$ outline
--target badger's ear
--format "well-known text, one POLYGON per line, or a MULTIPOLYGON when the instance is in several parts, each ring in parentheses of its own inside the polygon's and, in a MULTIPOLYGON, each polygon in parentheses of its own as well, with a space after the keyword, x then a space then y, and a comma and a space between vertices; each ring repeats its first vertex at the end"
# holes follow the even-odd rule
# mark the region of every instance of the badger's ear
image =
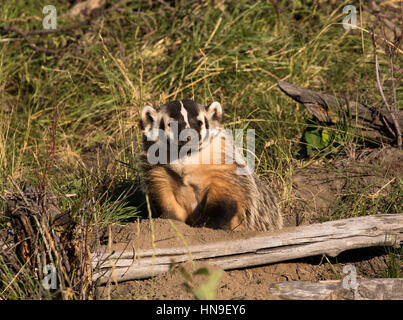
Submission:
POLYGON ((220 123, 223 122, 223 112, 222 107, 220 103, 215 101, 208 106, 206 107, 206 111, 208 120, 212 121, 216 121, 220 123))
POLYGON ((141 113, 140 126, 143 131, 147 126, 152 126, 157 119, 158 113, 153 107, 149 106, 145 106, 142 111, 141 113))

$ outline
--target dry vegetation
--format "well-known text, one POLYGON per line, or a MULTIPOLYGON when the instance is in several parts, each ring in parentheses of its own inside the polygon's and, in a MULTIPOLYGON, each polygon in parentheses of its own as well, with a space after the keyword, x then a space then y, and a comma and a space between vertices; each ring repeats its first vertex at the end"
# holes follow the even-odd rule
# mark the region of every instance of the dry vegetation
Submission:
MULTIPOLYGON (((189 98, 205 103, 219 100, 226 111, 228 128, 256 129, 256 168, 259 175, 267 177, 279 196, 287 220, 299 224, 381 213, 403 213, 402 153, 398 127, 389 127, 392 147, 360 136, 348 121, 331 128, 318 121, 303 108, 280 91, 276 82, 285 81, 316 91, 340 96, 382 109, 403 110, 402 61, 402 23, 403 3, 399 1, 353 1, 358 11, 358 29, 344 30, 342 8, 349 3, 341 1, 206 1, 89 1, 94 7, 76 6, 75 1, 61 0, 52 2, 57 9, 57 28, 55 32, 43 30, 42 25, 44 1, 0 1, 0 299, 85 299, 97 297, 88 271, 88 252, 90 245, 99 246, 109 238, 99 236, 110 226, 126 224, 148 216, 137 159, 140 149, 139 112, 146 103, 157 105, 176 99, 189 98), (58 273, 60 287, 56 290, 45 290, 41 284, 43 266, 53 262, 62 272, 58 273)), ((398 249, 387 249, 387 265, 375 275, 379 277, 402 277, 402 252, 398 249)), ((329 268, 335 269, 328 259, 329 268)))

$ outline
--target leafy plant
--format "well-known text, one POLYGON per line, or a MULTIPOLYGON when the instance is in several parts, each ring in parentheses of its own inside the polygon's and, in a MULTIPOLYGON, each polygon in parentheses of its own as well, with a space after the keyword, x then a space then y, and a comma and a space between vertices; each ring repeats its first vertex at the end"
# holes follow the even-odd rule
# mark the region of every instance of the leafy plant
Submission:
POLYGON ((303 136, 306 143, 307 143, 306 147, 306 151, 308 156, 312 156, 316 154, 330 145, 334 136, 332 132, 325 128, 319 127, 314 128, 308 127, 305 131, 303 136))
POLYGON ((187 292, 192 293, 197 300, 213 300, 216 298, 216 294, 222 275, 222 270, 218 269, 210 274, 209 270, 204 267, 198 269, 194 271, 192 275, 188 272, 182 266, 179 267, 179 271, 186 280, 182 285, 182 286, 187 292), (207 281, 197 286, 195 277, 199 277, 201 276, 208 276, 207 281))

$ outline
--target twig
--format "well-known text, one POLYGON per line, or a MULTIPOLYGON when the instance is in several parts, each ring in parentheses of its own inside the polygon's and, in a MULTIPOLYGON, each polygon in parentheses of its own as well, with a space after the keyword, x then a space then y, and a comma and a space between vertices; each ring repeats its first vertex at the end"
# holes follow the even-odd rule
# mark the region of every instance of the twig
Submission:
MULTIPOLYGON (((393 100, 391 114, 395 126, 397 137, 397 144, 400 149, 402 146, 402 140, 400 126, 397 121, 396 119, 397 107, 397 100, 395 84, 394 71, 394 66, 393 59, 394 55, 392 47, 388 42, 386 45, 388 49, 391 71, 391 76, 392 96, 393 100)), ((384 26, 384 23, 381 23, 381 25, 384 37, 386 40, 386 34, 384 26)), ((400 39, 395 38, 396 42, 400 42, 401 39, 400 39)), ((396 32, 395 35, 396 37, 396 32)))
POLYGON ((90 23, 93 17, 92 17, 84 20, 84 21, 73 24, 73 25, 61 27, 56 29, 43 29, 37 30, 25 31, 20 28, 16 26, 9 26, 11 27, 6 26, 0 27, 0 34, 3 30, 5 33, 10 32, 14 32, 22 36, 27 42, 30 48, 37 52, 41 52, 51 54, 59 54, 65 51, 65 48, 61 49, 52 49, 39 46, 34 43, 30 37, 34 35, 49 35, 62 33, 74 30, 82 27, 90 23))
POLYGON ((396 118, 396 113, 398 112, 397 107, 397 101, 395 84, 394 73, 393 55, 391 47, 388 45, 389 52, 390 58, 391 71, 392 83, 392 90, 393 98, 392 111, 391 115, 393 120, 396 132, 397 138, 397 144, 399 148, 402 148, 402 136, 400 126, 396 118))
POLYGON ((29 37, 28 33, 24 31, 20 28, 15 26, 10 26, 12 27, 3 27, 2 29, 6 31, 11 31, 16 33, 22 36, 26 41, 29 47, 35 51, 38 52, 46 53, 51 54, 59 54, 65 50, 66 49, 53 49, 47 48, 40 46, 35 45, 33 42, 29 37))
POLYGON ((58 119, 58 112, 56 102, 56 92, 55 90, 53 97, 54 110, 52 126, 52 145, 45 162, 45 168, 43 174, 42 180, 40 184, 40 190, 43 192, 46 186, 46 177, 53 164, 56 147, 56 130, 58 119))
POLYGON ((69 31, 73 31, 71 30, 77 29, 89 23, 90 21, 90 19, 88 19, 82 22, 76 23, 70 26, 66 26, 55 29, 44 29, 28 31, 25 33, 28 35, 45 35, 52 34, 63 33, 69 31))
POLYGON ((386 106, 389 111, 391 110, 391 108, 384 94, 382 84, 380 80, 379 64, 378 60, 377 53, 376 41, 374 32, 372 32, 372 38, 374 50, 374 54, 375 66, 376 76, 378 87, 379 88, 382 99, 386 106))
POLYGON ((376 47, 376 41, 374 32, 372 30, 372 38, 374 50, 375 69, 377 82, 380 93, 383 101, 389 111, 391 111, 391 116, 395 129, 396 130, 392 132, 396 139, 396 143, 399 148, 402 148, 402 140, 400 127, 396 117, 397 109, 397 105, 396 92, 394 82, 394 74, 393 55, 390 46, 387 44, 389 51, 390 60, 391 66, 392 86, 393 96, 393 103, 392 108, 387 100, 385 96, 380 78, 379 65, 376 47))

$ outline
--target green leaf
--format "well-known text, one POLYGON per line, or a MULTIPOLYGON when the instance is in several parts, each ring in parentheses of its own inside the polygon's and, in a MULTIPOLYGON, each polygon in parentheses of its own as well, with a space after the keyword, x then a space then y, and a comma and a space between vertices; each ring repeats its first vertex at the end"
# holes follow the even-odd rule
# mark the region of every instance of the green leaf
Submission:
POLYGON ((191 276, 183 267, 179 267, 179 270, 180 272, 186 280, 191 281, 192 281, 192 277, 191 276))
POLYGON ((216 291, 219 285, 222 275, 222 270, 218 270, 214 271, 210 276, 207 282, 201 285, 196 289, 194 291, 194 295, 196 299, 201 300, 214 300, 216 296, 216 291))
POLYGON ((193 273, 193 275, 209 275, 209 272, 207 268, 201 267, 203 268, 200 268, 193 273))
POLYGON ((323 129, 321 135, 321 139, 324 145, 325 144, 327 147, 330 143, 332 138, 332 133, 326 129, 323 129))
POLYGON ((192 293, 192 288, 188 283, 184 282, 183 284, 182 282, 182 287, 185 291, 190 293, 191 291, 192 293))
POLYGON ((307 143, 307 154, 310 156, 316 154, 319 150, 323 149, 329 145, 331 141, 332 137, 332 133, 328 130, 326 128, 320 129, 322 128, 317 128, 313 129, 307 129, 304 134, 304 139, 307 143))

